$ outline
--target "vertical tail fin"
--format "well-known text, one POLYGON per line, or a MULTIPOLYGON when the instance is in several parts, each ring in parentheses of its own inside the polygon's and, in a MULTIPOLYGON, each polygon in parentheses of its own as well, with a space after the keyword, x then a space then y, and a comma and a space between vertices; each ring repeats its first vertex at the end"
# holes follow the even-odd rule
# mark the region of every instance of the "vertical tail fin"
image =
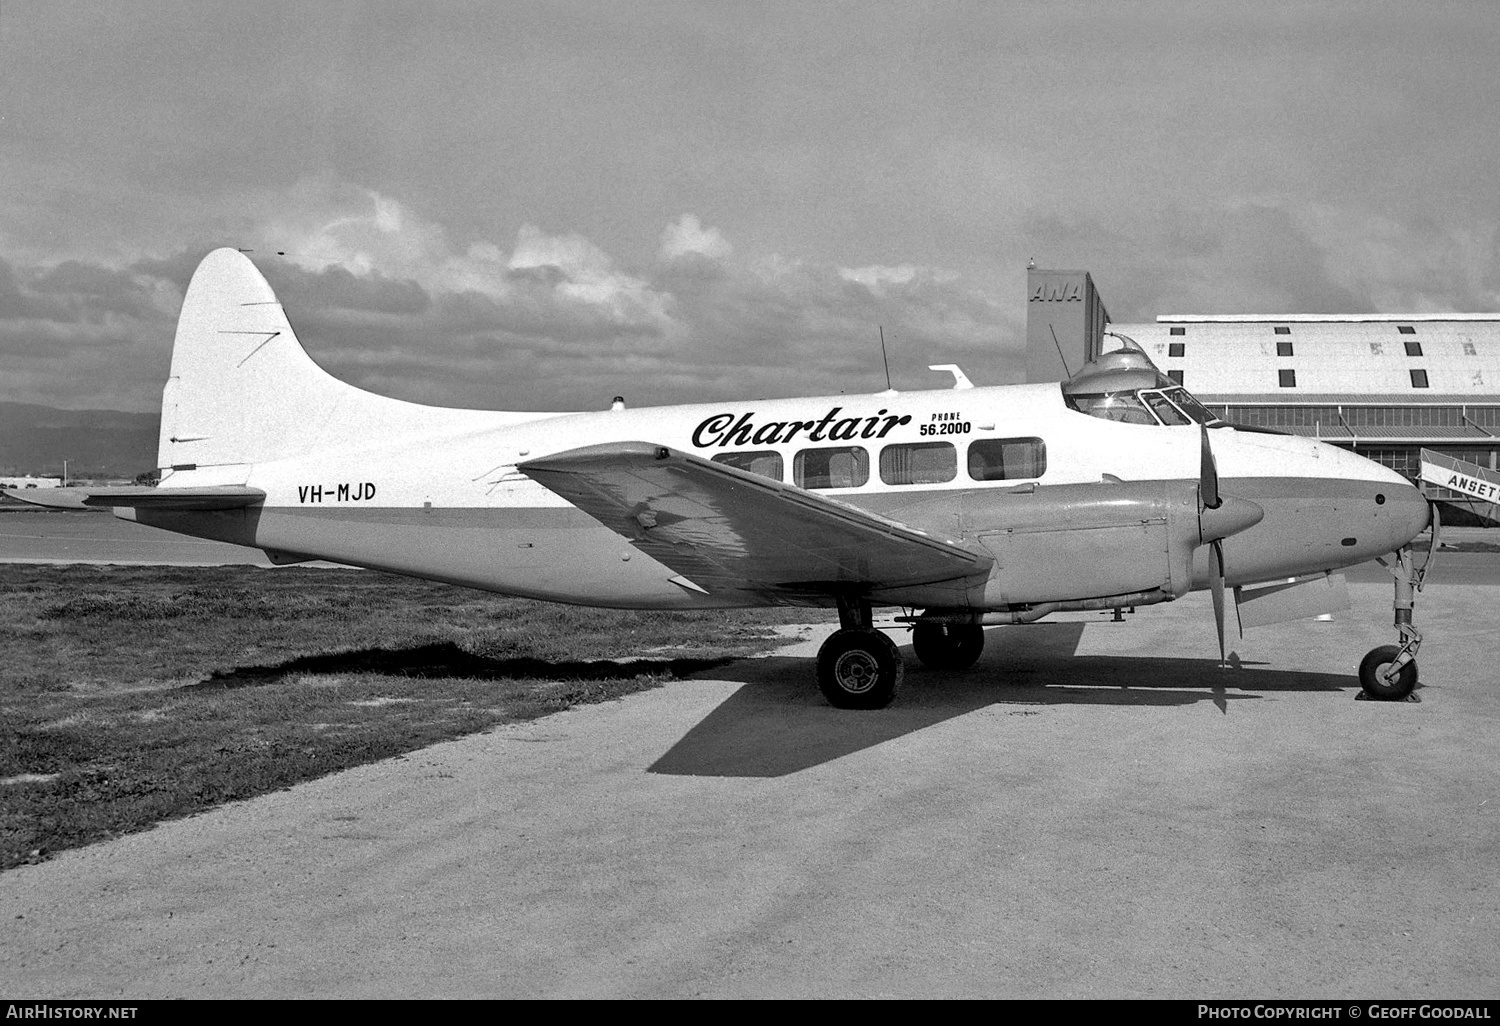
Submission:
POLYGON ((222 248, 207 254, 193 275, 179 316, 169 378, 164 390, 157 465, 164 470, 248 465, 293 457, 317 449, 367 446, 377 439, 468 430, 532 419, 539 415, 430 407, 376 395, 339 380, 320 368, 305 352, 267 281, 246 255, 234 249, 222 248))
POLYGON ((254 463, 290 456, 309 447, 323 420, 350 394, 367 395, 325 373, 304 351, 268 283, 251 261, 236 249, 222 248, 208 254, 193 274, 178 321, 169 378, 164 391, 158 457, 160 468, 254 463))

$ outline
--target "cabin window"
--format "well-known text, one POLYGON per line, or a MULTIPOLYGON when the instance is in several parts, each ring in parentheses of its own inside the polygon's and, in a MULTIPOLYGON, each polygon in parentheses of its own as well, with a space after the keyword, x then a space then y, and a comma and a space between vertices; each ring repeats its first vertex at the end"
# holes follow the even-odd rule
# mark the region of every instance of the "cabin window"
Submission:
POLYGON ((1169 336, 1185 336, 1185 327, 1169 327, 1169 336))
POLYGON ((1296 387, 1296 381, 1295 370, 1291 369, 1282 369, 1278 371, 1279 382, 1279 386, 1283 388, 1289 388, 1296 387))
POLYGON ((1413 342, 1409 341, 1404 343, 1405 351, 1405 355, 1410 356, 1423 356, 1422 345, 1420 342, 1413 342))
POLYGON ((969 478, 978 481, 986 481, 1040 478, 1046 472, 1046 447, 1042 438, 1025 438, 976 440, 969 445, 967 461, 969 478))
POLYGON ((928 484, 952 481, 956 476, 957 460, 955 447, 949 442, 904 444, 888 446, 880 452, 879 467, 881 480, 889 485, 928 484))
POLYGON ((794 456, 794 480, 798 486, 809 489, 851 488, 863 486, 869 479, 868 455, 864 447, 853 446, 849 447, 809 449, 800 451, 794 456))
POLYGON ((1398 333, 1407 335, 1411 335, 1415 334, 1415 328, 1411 325, 1398 325, 1398 333))
POLYGON ((713 462, 724 464, 741 470, 777 481, 783 480, 783 457, 775 451, 723 452, 712 457, 713 462))
POLYGON ((1182 385, 1184 380, 1184 372, 1181 370, 1170 370, 1166 372, 1168 377, 1175 385, 1182 385))
POLYGON ((1277 342, 1277 353, 1278 357, 1290 357, 1294 355, 1293 347, 1293 343, 1289 342, 1277 342))
POLYGON ((1169 343, 1168 352, 1168 356, 1174 358, 1185 357, 1185 343, 1169 343))
POLYGON ((1289 326, 1275 326, 1273 330, 1274 334, 1281 335, 1288 335, 1292 332, 1289 326))
POLYGON ((1427 371, 1423 369, 1410 369, 1411 384, 1413 388, 1428 388, 1429 386, 1427 371))

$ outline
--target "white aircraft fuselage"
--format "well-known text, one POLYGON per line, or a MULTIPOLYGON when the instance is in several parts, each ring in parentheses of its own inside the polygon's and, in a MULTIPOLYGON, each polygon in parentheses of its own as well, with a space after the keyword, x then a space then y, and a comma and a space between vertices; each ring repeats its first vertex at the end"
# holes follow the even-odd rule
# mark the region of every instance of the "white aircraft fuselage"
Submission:
MULTIPOLYGON (((799 454, 862 449, 868 477, 861 485, 817 489, 820 494, 936 535, 1000 549, 1019 526, 1047 524, 1061 502, 1171 489, 1198 482, 1199 428, 1126 424, 1084 415, 1067 407, 1058 383, 719 403, 553 415, 498 415, 493 426, 479 426, 485 415, 466 411, 462 428, 422 431, 418 407, 400 433, 244 467, 208 467, 171 473, 162 487, 242 484, 266 491, 262 507, 210 513, 139 512, 139 522, 302 557, 325 559, 552 601, 634 608, 693 608, 763 604, 752 592, 702 592, 673 582, 682 575, 632 546, 628 540, 516 469, 527 461, 603 442, 649 441, 708 459, 767 452, 780 458, 783 479, 792 481, 799 454), (1036 475, 976 482, 967 469, 970 445, 1012 439, 1041 440, 1046 468, 1036 475), (954 446, 954 477, 947 481, 888 485, 881 477, 882 452, 911 444, 954 446)), ((1217 428, 1211 432, 1222 492, 1259 504, 1265 519, 1224 540, 1230 585, 1346 567, 1395 550, 1426 526, 1428 506, 1420 492, 1399 475, 1366 459, 1314 440, 1217 428)), ((1045 566, 998 565, 991 585, 963 604, 994 607, 1142 591, 1141 583, 1169 572, 1167 548, 1143 530, 1129 566, 1107 565, 1096 547, 1060 545, 1045 566)), ((880 595, 890 605, 927 606, 935 596, 922 585, 880 595)), ((1207 587, 1206 561, 1199 549, 1189 587, 1207 587)), ((1081 540, 1090 533, 1086 523, 1067 529, 1081 540)))

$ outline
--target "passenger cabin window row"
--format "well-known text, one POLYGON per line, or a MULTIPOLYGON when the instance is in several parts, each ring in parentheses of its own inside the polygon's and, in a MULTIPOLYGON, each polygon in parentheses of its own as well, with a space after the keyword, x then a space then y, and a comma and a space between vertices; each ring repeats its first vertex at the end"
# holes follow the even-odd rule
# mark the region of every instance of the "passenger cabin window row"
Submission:
MULTIPOLYGON (((967 474, 974 481, 1026 480, 1039 478, 1047 471, 1046 443, 1038 437, 976 440, 969 443, 967 451, 967 474)), ((889 444, 879 452, 879 479, 887 485, 917 485, 946 483, 957 479, 958 453, 954 444, 947 442, 889 444)), ((793 456, 793 481, 797 486, 814 490, 861 487, 869 481, 869 454, 862 445, 802 449, 793 456)), ((770 450, 720 453, 712 457, 712 461, 777 481, 784 480, 784 461, 780 453, 770 450)))

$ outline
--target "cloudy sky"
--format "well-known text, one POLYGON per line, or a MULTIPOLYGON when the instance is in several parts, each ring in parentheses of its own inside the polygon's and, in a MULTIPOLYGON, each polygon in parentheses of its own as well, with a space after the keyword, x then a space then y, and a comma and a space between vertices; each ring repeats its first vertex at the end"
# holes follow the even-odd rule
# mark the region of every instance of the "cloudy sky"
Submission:
POLYGON ((1500 309, 1500 6, 1490 0, 1290 3, 1003 0, 988 2, 491 2, 0 0, 0 400, 139 411, 157 409, 180 297, 196 261, 218 245, 250 247, 315 359, 341 377, 380 393, 441 405, 521 409, 596 409, 623 392, 633 405, 883 389, 877 329, 884 327, 896 388, 943 387, 925 364, 958 361, 978 384, 1019 379, 1026 263, 1091 269, 1116 322, 1147 320, 1159 313, 1489 311, 1500 309))

